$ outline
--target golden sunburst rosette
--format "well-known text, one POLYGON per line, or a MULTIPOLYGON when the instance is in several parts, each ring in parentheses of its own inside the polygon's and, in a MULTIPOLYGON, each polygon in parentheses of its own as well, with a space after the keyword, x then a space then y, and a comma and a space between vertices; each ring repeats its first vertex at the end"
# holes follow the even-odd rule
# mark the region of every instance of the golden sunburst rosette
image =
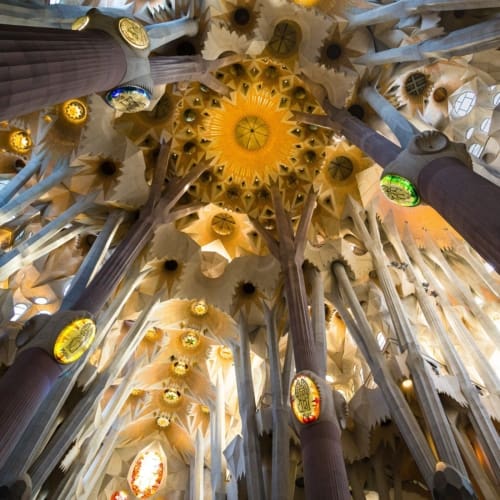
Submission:
POLYGON ((300 80, 284 66, 269 59, 262 59, 234 64, 218 72, 216 76, 233 90, 229 97, 222 97, 200 84, 192 84, 179 104, 174 125, 175 129, 172 149, 178 175, 183 175, 196 164, 203 161, 209 162, 212 166, 190 189, 190 193, 205 201, 236 211, 266 218, 273 215, 269 183, 271 179, 277 180, 287 209, 293 213, 299 209, 313 180, 320 170, 324 157, 323 149, 327 141, 325 132, 315 127, 296 123, 292 118, 292 111, 314 112, 319 107, 300 80))

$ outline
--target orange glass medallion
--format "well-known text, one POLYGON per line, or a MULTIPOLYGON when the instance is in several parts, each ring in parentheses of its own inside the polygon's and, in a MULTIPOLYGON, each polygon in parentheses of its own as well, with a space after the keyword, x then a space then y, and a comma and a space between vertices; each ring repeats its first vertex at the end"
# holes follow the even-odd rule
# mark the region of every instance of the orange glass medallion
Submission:
POLYGON ((302 374, 297 374, 292 382, 290 390, 290 398, 292 410, 297 420, 303 424, 308 424, 318 420, 320 414, 321 400, 318 387, 314 381, 309 377, 302 374))
POLYGON ((161 446, 158 442, 154 442, 139 452, 130 467, 127 480, 134 495, 139 498, 148 498, 157 493, 164 483, 166 476, 166 456, 161 446))

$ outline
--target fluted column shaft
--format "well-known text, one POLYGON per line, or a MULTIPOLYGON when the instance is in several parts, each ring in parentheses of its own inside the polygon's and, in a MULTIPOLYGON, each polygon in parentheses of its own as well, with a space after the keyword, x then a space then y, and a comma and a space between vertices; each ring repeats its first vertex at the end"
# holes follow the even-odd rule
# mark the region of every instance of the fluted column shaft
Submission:
MULTIPOLYGON (((500 466, 499 462, 500 452, 500 442, 497 432, 491 419, 480 399, 478 392, 471 381, 464 364, 451 340, 445 327, 439 316, 434 303, 424 290, 421 284, 423 280, 421 275, 417 277, 417 272, 412 265, 394 225, 385 226, 387 234, 400 259, 404 262, 408 263, 407 274, 415 286, 415 293, 419 304, 430 328, 435 333, 438 340, 444 357, 451 373, 456 376, 463 394, 468 403, 468 414, 479 441, 488 459, 496 477, 500 477, 500 466)), ((451 426, 453 433, 453 424, 451 426)))
POLYGON ((224 385, 222 373, 217 372, 215 411, 212 411, 210 422, 210 438, 211 460, 211 470, 212 498, 216 500, 221 500, 225 499, 224 484, 222 478, 223 471, 222 452, 224 445, 225 425, 224 424, 225 417, 224 396, 224 385))
POLYGON ((105 32, 95 30, 77 31, 35 27, 0 25, 0 96, 0 121, 35 111, 43 107, 61 102, 67 99, 110 89, 119 83, 125 75, 127 66, 125 55, 118 42, 105 32))
POLYGON ((423 199, 439 212, 476 251, 500 273, 500 188, 467 168, 455 159, 449 158, 442 158, 431 162, 423 168, 419 175, 417 188, 423 199))
POLYGON ((40 454, 35 462, 29 470, 30 475, 32 479, 33 491, 37 493, 71 444, 78 432, 78 428, 91 417, 102 397, 105 390, 124 368, 125 364, 130 361, 144 335, 149 317, 154 307, 159 301, 159 293, 150 300, 123 339, 115 353, 112 360, 106 370, 101 373, 98 378, 80 399, 64 421, 58 428, 48 444, 40 454))
POLYGON ((191 463, 191 470, 190 491, 189 500, 196 500, 204 498, 204 459, 205 451, 204 440, 200 428, 198 428, 196 432, 195 444, 196 450, 195 456, 191 463))
POLYGON ((310 264, 306 262, 305 269, 305 276, 307 281, 311 288, 311 298, 310 296, 312 324, 314 335, 318 361, 316 369, 316 373, 323 378, 326 376, 327 358, 326 329, 324 295, 323 279, 320 271, 310 264))
POLYGON ((497 394, 500 387, 500 381, 495 372, 491 367, 487 359, 479 348, 473 337, 467 328, 466 328, 448 299, 448 293, 425 262, 411 234, 408 231, 405 237, 405 246, 408 253, 419 269, 425 280, 430 286, 434 290, 438 292, 439 296, 438 304, 441 308, 450 327, 450 331, 455 335, 457 340, 463 347, 473 361, 473 366, 477 371, 488 391, 497 394))
POLYGON ((2 399, 0 406, 0 427, 2 431, 0 435, 0 470, 4 467, 22 432, 26 427, 34 414, 49 392, 61 372, 61 367, 47 352, 40 348, 32 348, 26 350, 19 355, 13 365, 0 379, 0 392, 2 399))

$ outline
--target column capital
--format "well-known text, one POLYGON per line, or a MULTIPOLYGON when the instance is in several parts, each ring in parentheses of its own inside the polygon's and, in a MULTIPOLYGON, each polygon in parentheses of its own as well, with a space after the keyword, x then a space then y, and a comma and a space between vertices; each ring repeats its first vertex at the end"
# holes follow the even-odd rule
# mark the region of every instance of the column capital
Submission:
POLYGON ((124 17, 117 18, 106 15, 94 8, 88 11, 86 15, 75 20, 72 27, 78 31, 97 30, 106 32, 119 44, 126 58, 127 67, 126 72, 119 85, 105 94, 105 100, 112 107, 118 111, 128 113, 142 111, 150 104, 152 98, 154 85, 151 75, 151 70, 149 61, 150 47, 151 46, 148 34, 141 24, 132 18, 124 17))
POLYGON ((381 188, 387 198, 398 205, 409 207, 418 205, 422 201, 418 189, 420 173, 426 165, 435 160, 442 158, 452 158, 465 167, 472 169, 472 160, 466 149, 465 144, 451 141, 440 131, 428 130, 415 135, 397 157, 385 167, 380 180, 381 188))

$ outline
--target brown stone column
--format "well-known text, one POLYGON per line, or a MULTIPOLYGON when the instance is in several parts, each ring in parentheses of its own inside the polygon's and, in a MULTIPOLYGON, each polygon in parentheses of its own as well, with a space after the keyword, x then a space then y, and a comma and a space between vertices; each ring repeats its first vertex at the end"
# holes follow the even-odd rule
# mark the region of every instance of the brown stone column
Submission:
POLYGON ((310 425, 300 427, 300 432, 306 496, 308 499, 321 500, 344 499, 350 498, 349 488, 341 445, 341 433, 338 425, 331 421, 320 421, 310 425))
POLYGON ((112 255, 104 264, 87 287, 81 293, 74 303, 67 306, 70 310, 85 310, 93 314, 97 314, 101 309, 114 291, 126 272, 150 239, 154 229, 154 218, 151 216, 138 219, 130 229, 126 236, 119 244, 112 255))
POLYGON ((61 373, 61 367, 47 352, 40 348, 31 348, 20 353, 15 362, 0 379, 0 470, 4 467, 9 456, 24 431, 40 405, 48 394, 56 380, 61 373))
MULTIPOLYGON (((456 229, 477 252, 500 273, 500 188, 463 165, 459 160, 449 157, 443 157, 431 161, 419 172, 416 186, 422 200, 431 206, 456 229)), ((331 121, 337 123, 345 137, 362 150, 384 168, 396 159, 402 150, 392 142, 376 132, 345 110, 335 108, 327 100, 323 105, 331 121)))
POLYGON ((500 273, 500 188, 463 165, 456 159, 446 157, 432 161, 421 170, 418 179, 417 188, 423 200, 436 210, 474 247, 477 252, 500 273))
POLYGON ((126 72, 127 65, 125 55, 117 41, 103 31, 94 30, 78 31, 22 26, 0 25, 0 121, 35 111, 44 106, 55 104, 70 98, 86 95, 110 89, 120 83, 126 72))

